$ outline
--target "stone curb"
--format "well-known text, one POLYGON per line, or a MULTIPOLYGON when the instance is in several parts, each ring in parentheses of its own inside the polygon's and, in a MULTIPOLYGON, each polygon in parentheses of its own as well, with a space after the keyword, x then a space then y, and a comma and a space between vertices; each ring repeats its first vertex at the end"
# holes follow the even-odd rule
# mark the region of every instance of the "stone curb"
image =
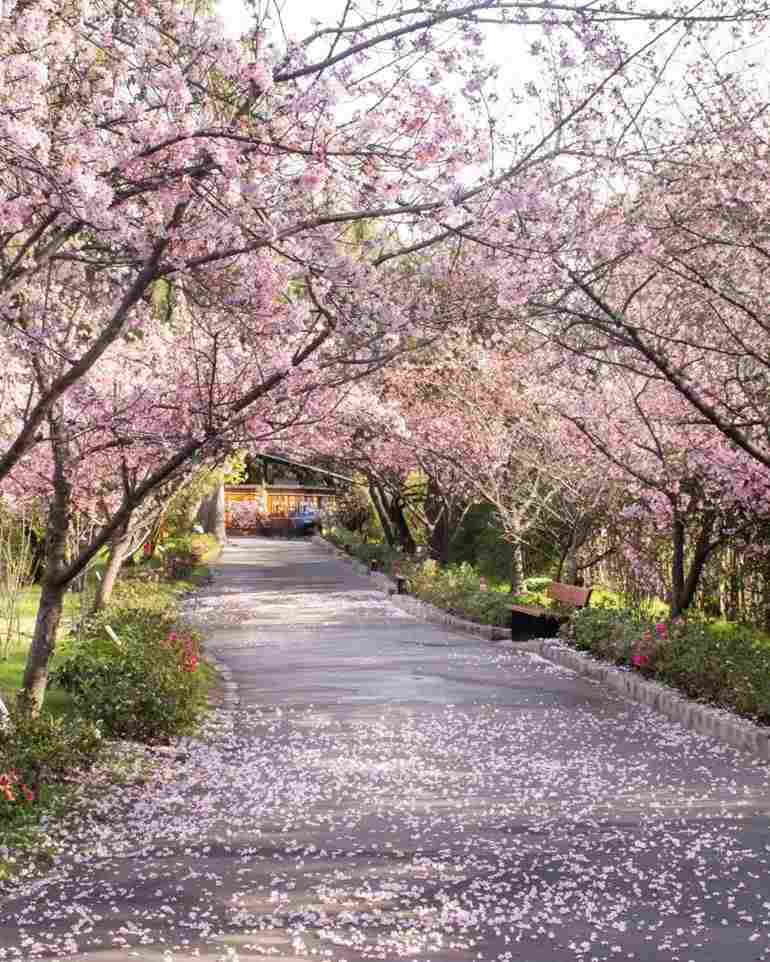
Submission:
POLYGON ((204 647, 205 657, 214 667, 220 675, 222 680, 220 686, 222 693, 222 700, 221 709, 228 711, 233 711, 241 708, 241 701, 238 691, 238 686, 230 669, 214 655, 211 651, 204 647))
POLYGON ((647 705, 667 717, 680 723, 688 729, 713 737, 734 747, 752 752, 765 760, 770 760, 770 730, 738 717, 724 710, 697 703, 674 690, 657 682, 645 679, 634 672, 628 671, 606 664, 557 642, 545 638, 515 643, 512 650, 531 652, 598 682, 633 701, 647 705))
POLYGON ((510 634, 509 630, 498 626, 485 625, 467 621, 459 618, 428 603, 408 595, 392 595, 389 600, 397 607, 411 614, 420 619, 430 623, 443 625, 457 630, 461 632, 476 635, 491 641, 497 641, 508 638, 510 634))
MULTIPOLYGON (((553 640, 536 639, 531 641, 513 643, 512 650, 535 653, 552 662, 598 682, 630 700, 644 704, 689 729, 715 738, 734 747, 751 752, 770 762, 770 728, 761 727, 721 709, 700 704, 659 683, 645 679, 636 673, 619 669, 553 640)), ((494 626, 487 626, 465 621, 411 596, 393 594, 390 599, 396 606, 418 618, 495 641, 509 638, 508 630, 494 626)), ((380 590, 393 591, 394 583, 383 573, 370 575, 380 590)), ((317 542, 342 558, 347 558, 365 574, 364 566, 319 537, 317 542)))
POLYGON ((454 628, 464 633, 470 633, 494 641, 508 638, 510 633, 508 629, 497 626, 484 625, 464 620, 421 600, 409 595, 397 595, 395 582, 382 572, 370 573, 362 563, 319 536, 314 536, 312 540, 340 558, 349 560, 354 568, 362 574, 368 574, 373 584, 380 590, 389 594, 389 600, 397 607, 421 620, 454 628))

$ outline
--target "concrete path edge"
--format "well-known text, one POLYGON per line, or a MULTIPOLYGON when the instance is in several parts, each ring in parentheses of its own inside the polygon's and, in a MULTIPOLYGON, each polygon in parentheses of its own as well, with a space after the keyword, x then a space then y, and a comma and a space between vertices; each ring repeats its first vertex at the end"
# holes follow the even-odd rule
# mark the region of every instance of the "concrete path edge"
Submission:
MULTIPOLYGON (((512 650, 532 653, 598 682, 633 701, 644 704, 689 729, 715 738, 734 747, 748 751, 770 762, 770 728, 757 725, 726 710, 694 702, 681 693, 660 683, 646 679, 636 673, 600 661, 553 639, 537 639, 530 641, 512 643, 512 650)), ((481 625, 463 620, 411 596, 392 594, 390 600, 398 607, 417 618, 494 641, 506 640, 509 631, 496 626, 481 625)), ((365 566, 318 535, 313 541, 339 557, 347 558, 360 573, 368 573, 365 566)), ((395 585, 385 574, 371 574, 372 583, 385 592, 394 591, 395 585)))
POLYGON ((339 558, 347 559, 360 574, 369 574, 373 584, 380 590, 390 595, 390 600, 396 607, 424 621, 445 626, 493 641, 503 640, 509 638, 509 629, 503 627, 476 623, 461 619, 450 613, 412 596, 395 594, 396 583, 383 573, 370 573, 363 563, 352 557, 321 537, 314 537, 314 542, 339 558))
POLYGON ((607 664, 556 641, 547 639, 536 639, 531 641, 515 643, 515 650, 531 652, 598 682, 632 700, 647 705, 667 717, 680 723, 688 729, 711 736, 734 747, 752 752, 766 760, 770 760, 770 728, 757 725, 726 710, 694 702, 676 690, 657 682, 646 679, 633 672, 607 664))

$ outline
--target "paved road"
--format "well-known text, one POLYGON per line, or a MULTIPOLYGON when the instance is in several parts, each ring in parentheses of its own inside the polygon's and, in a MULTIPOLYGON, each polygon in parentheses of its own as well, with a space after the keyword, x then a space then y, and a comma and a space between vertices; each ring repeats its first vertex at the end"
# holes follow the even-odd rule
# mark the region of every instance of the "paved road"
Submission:
POLYGON ((232 543, 198 604, 197 616, 207 622, 211 648, 240 685, 241 708, 220 713, 206 740, 168 768, 165 780, 108 798, 53 872, 3 905, 0 959, 183 962, 196 958, 302 960, 408 959, 416 962, 652 960, 742 962, 770 958, 770 795, 767 765, 603 692, 599 687, 537 658, 418 622, 395 608, 366 578, 313 544, 245 539, 232 543))

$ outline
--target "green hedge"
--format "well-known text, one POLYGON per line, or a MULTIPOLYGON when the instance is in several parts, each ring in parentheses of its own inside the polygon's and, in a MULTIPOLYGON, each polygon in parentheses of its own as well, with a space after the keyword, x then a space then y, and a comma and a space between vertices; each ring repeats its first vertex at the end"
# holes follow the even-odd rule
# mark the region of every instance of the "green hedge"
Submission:
POLYGON ((365 543, 353 532, 338 527, 324 531, 324 536, 338 546, 349 551, 351 555, 367 565, 374 559, 380 562, 381 570, 391 574, 397 569, 408 578, 410 593, 423 600, 457 615, 461 618, 483 624, 503 626, 510 624, 510 612, 507 607, 512 603, 511 596, 490 585, 482 587, 483 580, 474 567, 467 562, 442 568, 433 560, 417 561, 383 543, 365 543))
MULTIPOLYGON (((562 629, 562 636, 576 648, 674 687, 694 699, 728 709, 764 724, 770 724, 770 640, 747 626, 710 624, 700 619, 654 620, 649 614, 611 604, 588 607, 574 613, 562 629)), ((366 563, 376 557, 391 574, 395 566, 407 577, 411 594, 465 619, 484 624, 509 626, 511 603, 551 605, 543 592, 552 579, 536 576, 525 580, 526 592, 514 598, 494 585, 484 587, 477 571, 469 562, 440 568, 434 561, 417 562, 381 544, 363 544, 358 536, 343 529, 334 529, 326 534, 337 545, 348 548, 353 556, 366 563)))
MULTIPOLYGON (((60 779, 74 770, 83 771, 90 769, 97 760, 103 748, 102 732, 99 726, 82 718, 60 717, 44 714, 34 718, 21 714, 12 709, 8 724, 0 728, 0 803, 6 803, 5 814, 9 804, 31 802, 29 794, 36 795, 45 781, 60 779)), ((0 808, 0 819, 3 812, 0 808)))
POLYGON ((473 566, 467 563, 442 567, 431 559, 421 563, 405 563, 400 566, 408 579, 411 593, 423 600, 465 619, 482 624, 504 626, 510 624, 510 612, 511 596, 488 585, 483 587, 481 578, 473 566))

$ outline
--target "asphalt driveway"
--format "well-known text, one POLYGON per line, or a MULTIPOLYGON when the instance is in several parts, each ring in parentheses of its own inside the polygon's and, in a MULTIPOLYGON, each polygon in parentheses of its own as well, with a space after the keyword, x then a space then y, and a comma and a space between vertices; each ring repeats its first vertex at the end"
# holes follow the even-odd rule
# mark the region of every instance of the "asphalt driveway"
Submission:
POLYGON ((212 585, 197 598, 194 615, 206 627, 210 647, 237 685, 238 703, 218 713, 204 738, 170 759, 164 778, 106 797, 46 878, 27 884, 1 907, 0 960, 62 959, 185 962, 192 959, 360 960, 572 962, 615 959, 749 962, 770 957, 770 790, 767 764, 677 725, 534 656, 417 621, 395 607, 350 565, 308 542, 237 538, 225 552, 212 585))

